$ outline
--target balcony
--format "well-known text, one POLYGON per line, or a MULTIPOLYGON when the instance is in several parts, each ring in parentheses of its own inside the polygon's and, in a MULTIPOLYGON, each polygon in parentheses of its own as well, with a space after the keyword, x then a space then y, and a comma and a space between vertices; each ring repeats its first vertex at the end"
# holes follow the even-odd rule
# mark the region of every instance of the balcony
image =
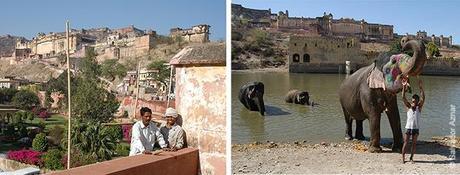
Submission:
POLYGON ((49 174, 56 175, 68 175, 72 174, 95 175, 130 175, 134 174, 139 175, 162 174, 185 175, 199 174, 198 173, 200 169, 199 164, 199 151, 195 148, 186 148, 175 152, 162 152, 157 155, 140 155, 125 157, 103 162, 93 164, 70 169, 68 170, 57 171, 49 174))

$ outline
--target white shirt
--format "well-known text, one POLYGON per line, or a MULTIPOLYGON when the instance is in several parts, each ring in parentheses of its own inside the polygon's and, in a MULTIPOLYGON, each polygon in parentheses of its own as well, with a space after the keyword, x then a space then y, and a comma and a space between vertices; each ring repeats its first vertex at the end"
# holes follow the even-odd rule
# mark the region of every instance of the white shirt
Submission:
POLYGON ((166 141, 169 148, 175 148, 179 149, 183 148, 184 144, 184 130, 179 125, 175 124, 170 128, 167 128, 166 125, 163 125, 160 129, 161 134, 167 139, 166 141))
POLYGON ((131 140, 130 151, 129 156, 140 154, 145 150, 150 151, 152 151, 155 143, 158 139, 158 142, 161 148, 165 148, 167 146, 164 141, 163 136, 160 132, 159 128, 152 122, 150 122, 148 126, 145 126, 142 121, 138 121, 133 125, 132 130, 132 135, 131 140))
POLYGON ((407 119, 405 128, 408 129, 419 129, 419 122, 420 116, 421 114, 418 106, 417 106, 415 111, 411 110, 413 109, 411 107, 407 112, 407 119))

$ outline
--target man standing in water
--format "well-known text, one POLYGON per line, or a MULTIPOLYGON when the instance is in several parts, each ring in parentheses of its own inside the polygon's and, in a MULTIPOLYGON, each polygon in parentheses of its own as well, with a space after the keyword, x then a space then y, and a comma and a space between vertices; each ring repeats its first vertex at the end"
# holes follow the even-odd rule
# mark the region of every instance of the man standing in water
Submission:
POLYGON ((162 149, 165 149, 167 146, 159 129, 151 120, 152 110, 146 107, 142 107, 140 110, 141 118, 142 120, 135 123, 132 128, 132 135, 129 156, 140 154, 150 154, 157 140, 162 149))
POLYGON ((404 142, 402 150, 402 160, 404 164, 405 162, 405 156, 406 148, 410 138, 411 135, 412 137, 412 143, 410 160, 413 164, 413 156, 415 152, 416 148, 416 146, 417 138, 419 134, 419 121, 421 116, 421 112, 423 105, 425 101, 425 97, 421 79, 419 79, 419 84, 421 99, 417 94, 413 94, 411 103, 408 102, 406 98, 405 93, 407 86, 408 86, 407 79, 403 80, 403 89, 402 94, 404 105, 406 106, 407 112, 407 119, 405 129, 406 127, 406 132, 404 136, 404 142))

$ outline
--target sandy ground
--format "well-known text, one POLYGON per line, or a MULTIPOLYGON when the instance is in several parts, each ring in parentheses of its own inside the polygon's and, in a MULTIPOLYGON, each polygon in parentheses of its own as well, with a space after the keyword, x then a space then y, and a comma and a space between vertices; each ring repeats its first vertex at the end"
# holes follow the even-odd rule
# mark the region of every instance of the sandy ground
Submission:
MULTIPOLYGON (((371 153, 367 152, 368 141, 350 141, 338 143, 304 144, 299 142, 289 143, 257 143, 232 146, 232 173, 237 174, 322 174, 404 174, 456 174, 460 173, 460 151, 458 148, 459 139, 457 138, 455 146, 447 146, 446 143, 452 141, 445 139, 426 141, 419 141, 417 145, 417 150, 414 156, 414 163, 408 162, 402 165, 402 158, 401 154, 391 152, 391 145, 382 145, 383 153, 371 153), (452 151, 455 151, 456 159, 450 158, 452 151)), ((409 154, 406 154, 406 161, 409 160, 409 154)))

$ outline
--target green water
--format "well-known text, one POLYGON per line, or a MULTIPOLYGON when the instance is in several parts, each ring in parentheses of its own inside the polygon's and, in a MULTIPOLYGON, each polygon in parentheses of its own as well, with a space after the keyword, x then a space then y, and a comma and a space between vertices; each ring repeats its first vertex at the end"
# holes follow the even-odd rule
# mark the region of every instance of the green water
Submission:
MULTIPOLYGON (((256 141, 282 141, 306 141, 312 143, 324 141, 343 141, 345 133, 345 125, 342 111, 340 106, 338 94, 338 87, 346 76, 342 74, 304 74, 282 73, 250 73, 232 72, 232 143, 250 143, 256 141), (239 102, 238 97, 239 88, 248 81, 262 81, 265 85, 265 92, 264 99, 266 107, 266 116, 260 116, 258 112, 250 112, 239 102), (284 95, 291 89, 307 90, 310 94, 310 99, 321 105, 313 107, 284 103, 284 95)), ((452 112, 454 118, 459 115, 460 97, 460 77, 436 76, 421 76, 424 82, 426 101, 420 122, 420 139, 429 139, 433 136, 441 136, 450 135, 452 129, 460 132, 460 120, 457 120, 454 127, 449 124, 452 112)), ((386 116, 383 112, 381 123, 381 138, 392 138, 391 129, 386 116)), ((406 121, 406 111, 402 105, 401 94, 397 94, 403 131, 406 121)), ((368 119, 364 121, 364 135, 369 138, 368 119)), ((418 84, 414 81, 413 86, 418 84)))

